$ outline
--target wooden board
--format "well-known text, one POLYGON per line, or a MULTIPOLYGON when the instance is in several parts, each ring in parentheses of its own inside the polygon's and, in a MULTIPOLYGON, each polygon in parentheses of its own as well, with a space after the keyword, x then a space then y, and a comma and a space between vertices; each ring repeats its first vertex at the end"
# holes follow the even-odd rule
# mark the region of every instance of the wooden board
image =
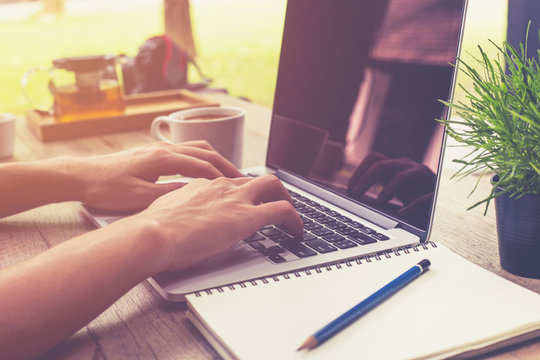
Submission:
POLYGON ((26 123, 40 140, 44 142, 69 139, 106 134, 110 133, 148 128, 155 117, 169 114, 176 111, 190 108, 208 106, 219 106, 219 104, 187 90, 170 90, 129 96, 125 96, 126 107, 125 112, 119 116, 90 119, 68 122, 58 122, 52 116, 31 110, 26 113, 26 123))

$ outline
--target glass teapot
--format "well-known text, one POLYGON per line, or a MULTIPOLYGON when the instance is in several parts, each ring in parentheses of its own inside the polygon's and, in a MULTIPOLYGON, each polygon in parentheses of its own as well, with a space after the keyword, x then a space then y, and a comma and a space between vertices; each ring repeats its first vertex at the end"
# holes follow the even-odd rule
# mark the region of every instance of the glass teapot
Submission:
POLYGON ((53 66, 49 69, 33 69, 24 74, 21 81, 24 94, 32 106, 39 112, 45 112, 49 115, 54 116, 57 121, 67 122, 92 118, 100 118, 120 115, 124 112, 125 106, 123 99, 119 62, 120 57, 112 55, 99 55, 95 56, 67 57, 53 60, 53 66), (37 72, 47 72, 48 88, 53 98, 52 106, 37 105, 36 96, 31 96, 31 79, 37 72))

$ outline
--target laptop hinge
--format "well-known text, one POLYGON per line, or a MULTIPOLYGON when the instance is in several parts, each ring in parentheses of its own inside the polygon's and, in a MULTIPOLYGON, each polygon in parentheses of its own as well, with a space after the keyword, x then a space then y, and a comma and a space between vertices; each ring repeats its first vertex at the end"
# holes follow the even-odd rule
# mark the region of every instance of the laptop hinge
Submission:
POLYGON ((387 229, 396 228, 399 224, 399 222, 391 219, 360 204, 344 198, 341 196, 330 191, 324 189, 304 179, 283 170, 279 169, 273 174, 282 180, 322 199, 332 204, 364 219, 382 228, 387 229))

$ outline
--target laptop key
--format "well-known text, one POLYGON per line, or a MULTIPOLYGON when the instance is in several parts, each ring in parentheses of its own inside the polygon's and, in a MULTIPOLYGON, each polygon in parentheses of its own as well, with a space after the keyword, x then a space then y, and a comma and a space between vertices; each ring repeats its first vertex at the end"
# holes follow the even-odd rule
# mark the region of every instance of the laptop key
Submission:
POLYGON ((327 213, 327 214, 333 217, 336 217, 341 215, 337 212, 333 210, 329 210, 325 212, 327 213))
POLYGON ((324 240, 332 243, 342 241, 346 238, 338 234, 332 233, 334 234, 331 234, 323 236, 323 238, 324 240))
POLYGON ((288 190, 289 193, 291 197, 294 197, 292 198, 300 196, 299 194, 291 190, 288 190))
POLYGON ((275 245, 277 246, 273 246, 266 248, 260 250, 260 253, 266 256, 268 256, 278 254, 285 252, 285 251, 282 247, 275 245))
POLYGON ((314 222, 312 222, 310 223, 304 224, 304 229, 312 231, 313 230, 319 229, 323 228, 323 226, 314 222))
POLYGON ((314 201, 306 198, 306 200, 304 200, 305 203, 310 206, 316 206, 319 204, 314 201))
POLYGON ((351 234, 347 236, 350 239, 361 245, 365 245, 378 242, 377 241, 377 240, 371 237, 370 236, 360 232, 355 233, 357 234, 351 234))
POLYGON ((354 247, 359 246, 354 242, 350 240, 346 239, 341 241, 339 241, 332 244, 341 249, 345 249, 354 247))
POLYGON ((377 233, 372 234, 371 236, 377 239, 378 240, 382 241, 389 240, 389 237, 383 234, 379 233, 375 232, 377 233))
POLYGON ((325 226, 331 228, 335 227, 333 226, 338 226, 339 224, 336 220, 332 219, 331 221, 325 223, 325 226))
POLYGON ((340 228, 336 230, 339 234, 344 235, 353 235, 359 232, 355 229, 350 227, 346 227, 344 228, 340 228))
POLYGON ((261 243, 258 241, 253 241, 248 244, 252 247, 252 248, 256 250, 260 250, 265 249, 265 245, 261 243))
POLYGON ((316 219, 317 222, 321 224, 326 224, 335 222, 336 221, 332 218, 328 216, 326 216, 316 219))
POLYGON ((298 239, 300 241, 308 241, 312 240, 317 239, 317 236, 314 235, 310 233, 306 232, 299 238, 295 238, 298 239))
POLYGON ((303 203, 298 201, 299 200, 293 200, 293 206, 297 209, 304 207, 308 206, 307 205, 303 203))
POLYGON ((281 230, 282 230, 283 233, 288 234, 289 232, 289 230, 286 225, 282 224, 278 225, 276 225, 276 227, 281 230))
POLYGON ((264 240, 265 238, 264 236, 257 232, 256 233, 252 235, 244 240, 246 242, 257 241, 264 240))
POLYGON ((296 211, 307 216, 309 216, 309 214, 312 214, 317 212, 318 211, 308 206, 305 206, 295 210, 298 210, 296 211))
POLYGON ((320 212, 316 211, 315 212, 307 213, 306 215, 310 218, 315 220, 324 218, 326 215, 320 212))
POLYGON ((277 243, 279 243, 287 239, 288 239, 292 238, 288 235, 286 234, 274 234, 276 235, 271 235, 270 234, 269 239, 277 243))
POLYGON ((295 239, 289 239, 280 243, 281 246, 290 252, 299 257, 302 258, 310 256, 317 255, 317 252, 316 252, 309 248, 304 245, 297 240, 295 239))
POLYGON ((284 233, 280 230, 276 228, 273 227, 271 228, 260 230, 260 234, 261 233, 267 236, 275 235, 279 235, 284 233))
POLYGON ((348 226, 340 222, 336 221, 332 222, 330 222, 326 224, 325 225, 329 228, 334 229, 332 230, 344 229, 348 226))
POLYGON ((362 227, 364 228, 360 228, 358 229, 364 233, 369 234, 374 234, 376 231, 372 229, 367 227, 362 227))
POLYGON ((335 233, 331 230, 326 228, 322 228, 318 229, 312 230, 312 233, 318 236, 322 236, 329 235, 335 233))
POLYGON ((325 212, 329 210, 328 208, 322 205, 318 204, 319 205, 314 206, 314 208, 320 211, 325 212))
POLYGON ((269 259, 275 263, 281 263, 286 261, 286 259, 281 256, 277 254, 272 254, 268 256, 268 260, 269 259))
POLYGON ((300 217, 302 220, 304 224, 310 223, 314 221, 312 220, 307 217, 303 215, 300 215, 300 217))
POLYGON ((321 253, 326 253, 330 252, 338 250, 337 249, 337 248, 326 242, 322 240, 318 239, 314 240, 308 241, 305 244, 321 253))

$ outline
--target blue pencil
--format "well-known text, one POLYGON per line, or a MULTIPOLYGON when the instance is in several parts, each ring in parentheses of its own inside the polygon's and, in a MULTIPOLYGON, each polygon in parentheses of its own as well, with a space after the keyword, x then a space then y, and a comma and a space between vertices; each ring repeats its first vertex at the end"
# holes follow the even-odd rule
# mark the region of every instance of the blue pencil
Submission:
POLYGON ((424 259, 401 275, 355 306, 325 326, 314 334, 307 338, 297 351, 304 349, 311 349, 321 344, 345 328, 353 322, 377 306, 427 270, 431 264, 429 260, 424 259))

